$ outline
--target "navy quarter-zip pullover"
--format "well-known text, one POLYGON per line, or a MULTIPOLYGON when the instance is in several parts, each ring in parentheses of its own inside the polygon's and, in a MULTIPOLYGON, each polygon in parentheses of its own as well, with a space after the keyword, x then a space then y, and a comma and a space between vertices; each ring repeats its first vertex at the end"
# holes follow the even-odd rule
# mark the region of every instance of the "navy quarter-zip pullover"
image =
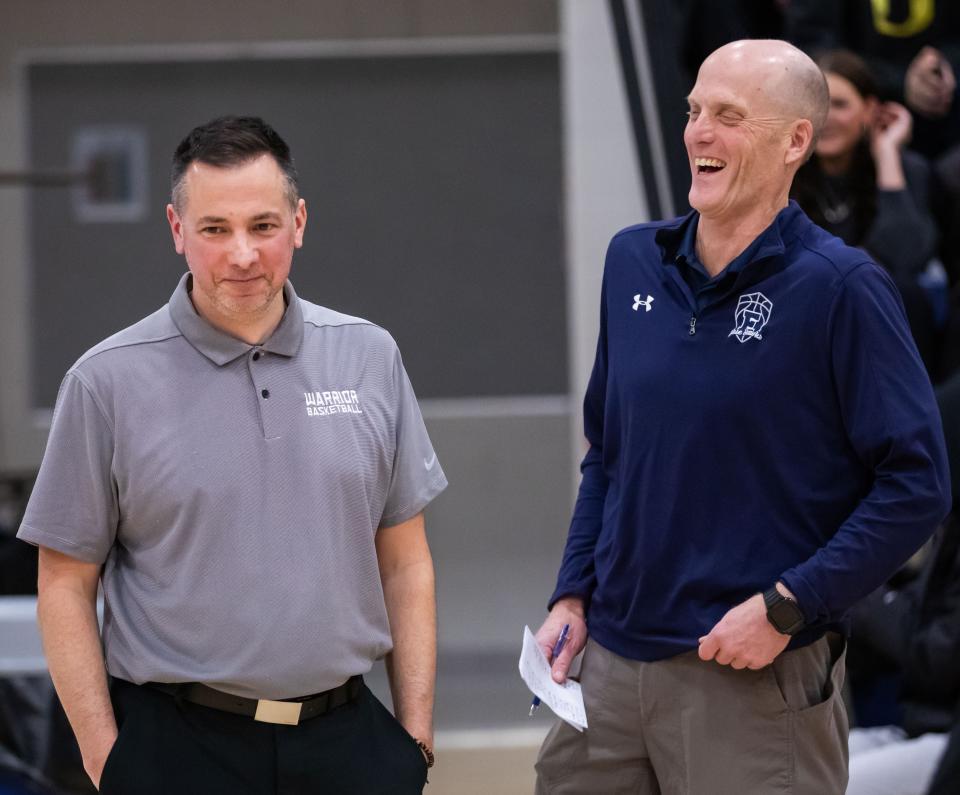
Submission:
POLYGON ((717 287, 697 296, 680 272, 684 233, 697 216, 630 227, 616 235, 609 246, 603 279, 600 331, 595 363, 584 402, 584 420, 589 449, 581 465, 582 479, 553 602, 566 595, 585 600, 589 632, 600 644, 624 657, 653 661, 691 650, 730 608, 781 580, 794 594, 809 626, 789 646, 805 645, 840 624, 850 605, 882 583, 928 538, 949 508, 949 479, 941 426, 932 390, 910 334, 900 298, 890 278, 864 254, 817 228, 793 201, 734 263, 717 287))

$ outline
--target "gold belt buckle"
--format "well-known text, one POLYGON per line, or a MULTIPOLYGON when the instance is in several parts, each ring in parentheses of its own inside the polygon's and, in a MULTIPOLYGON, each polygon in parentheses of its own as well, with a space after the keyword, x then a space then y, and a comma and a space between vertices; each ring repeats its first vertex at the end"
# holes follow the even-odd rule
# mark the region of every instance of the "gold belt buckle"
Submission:
POLYGON ((291 725, 298 725, 300 717, 302 704, 298 702, 277 701, 261 699, 257 703, 257 707, 254 717, 256 721, 278 724, 291 725))

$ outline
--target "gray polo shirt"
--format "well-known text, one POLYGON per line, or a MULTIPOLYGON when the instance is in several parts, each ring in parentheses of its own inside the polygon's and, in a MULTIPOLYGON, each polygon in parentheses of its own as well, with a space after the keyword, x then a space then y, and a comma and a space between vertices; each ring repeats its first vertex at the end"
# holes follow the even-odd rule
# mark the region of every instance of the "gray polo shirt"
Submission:
POLYGON ((195 312, 188 294, 189 275, 184 276, 167 306, 91 349, 69 370, 60 389, 45 456, 18 537, 88 562, 103 563, 105 656, 110 673, 130 681, 200 681, 238 695, 279 699, 323 691, 367 670, 392 647, 374 544, 376 531, 414 517, 446 486, 396 345, 386 330, 299 299, 286 283, 287 309, 279 327, 263 345, 252 346, 214 329, 195 312))

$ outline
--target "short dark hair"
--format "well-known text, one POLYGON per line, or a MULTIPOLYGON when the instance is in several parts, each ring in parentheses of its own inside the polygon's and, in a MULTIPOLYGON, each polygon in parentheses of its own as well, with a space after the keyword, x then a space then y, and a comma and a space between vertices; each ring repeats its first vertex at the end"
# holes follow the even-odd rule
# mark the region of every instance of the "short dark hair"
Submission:
POLYGON ((877 83, 866 61, 849 50, 838 49, 819 53, 816 62, 824 74, 833 73, 845 79, 852 84, 861 97, 865 99, 878 97, 877 83))
POLYGON ((296 207, 299 197, 298 178, 288 145, 274 129, 259 117, 223 116, 194 128, 179 144, 173 156, 171 174, 171 202, 176 212, 180 213, 183 207, 184 176, 191 162, 199 162, 218 167, 227 168, 244 164, 264 154, 269 154, 275 159, 287 182, 287 196, 292 206, 296 207))

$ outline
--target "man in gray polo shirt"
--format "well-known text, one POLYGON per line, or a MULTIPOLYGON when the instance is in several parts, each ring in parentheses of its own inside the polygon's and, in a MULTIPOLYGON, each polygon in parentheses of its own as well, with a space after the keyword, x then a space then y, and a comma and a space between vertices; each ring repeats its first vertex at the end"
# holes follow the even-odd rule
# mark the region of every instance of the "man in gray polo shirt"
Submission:
POLYGON ((176 248, 190 267, 165 307, 91 349, 68 371, 59 394, 45 457, 18 537, 40 546, 39 616, 49 667, 94 784, 107 793, 420 793, 431 761, 435 636, 434 581, 421 511, 446 485, 395 344, 387 331, 298 298, 287 278, 294 250, 302 245, 306 217, 288 147, 260 118, 220 118, 191 132, 174 155, 172 204, 166 209, 176 248), (363 687, 361 676, 386 655, 397 721, 363 687), (105 603, 102 645, 94 611, 99 582, 105 603))

